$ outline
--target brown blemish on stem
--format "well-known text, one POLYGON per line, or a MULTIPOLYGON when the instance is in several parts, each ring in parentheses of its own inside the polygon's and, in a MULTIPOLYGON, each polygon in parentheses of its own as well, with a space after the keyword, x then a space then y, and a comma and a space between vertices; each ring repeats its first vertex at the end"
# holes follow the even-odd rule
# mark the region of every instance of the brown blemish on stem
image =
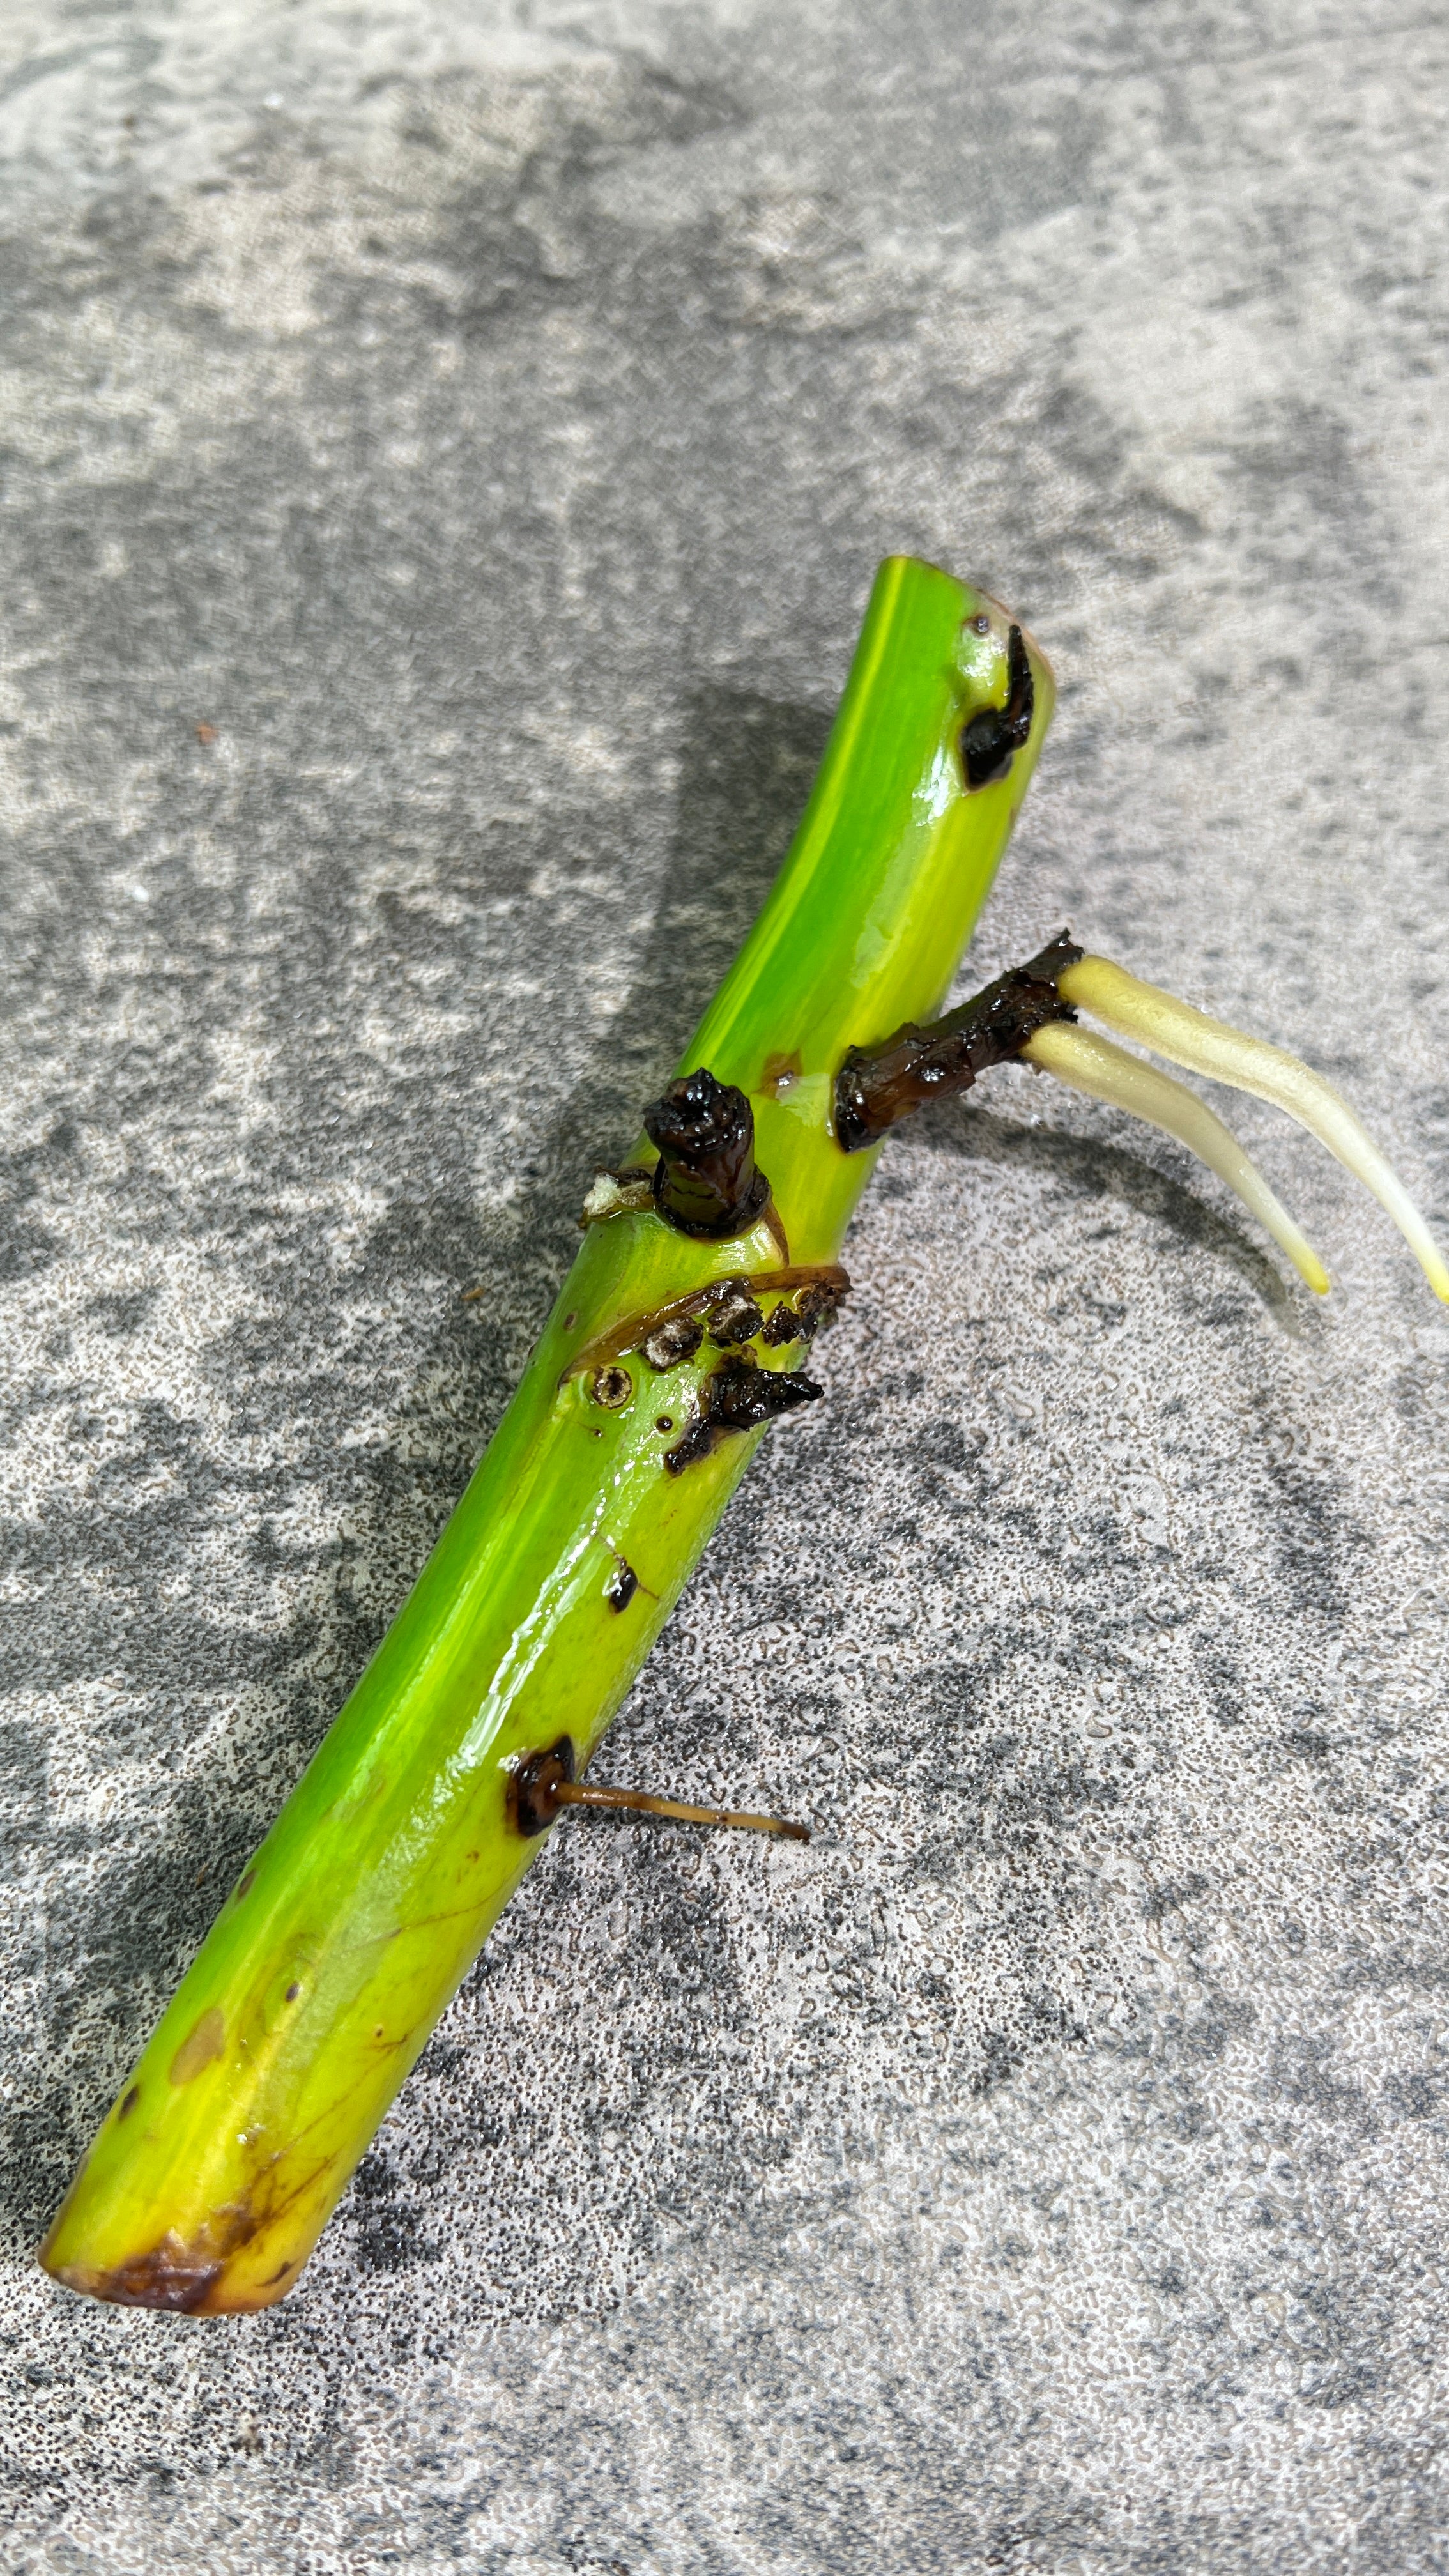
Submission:
POLYGON ((850 1048, 836 1080, 834 1109, 837 1140, 846 1152, 858 1151, 878 1141, 895 1122, 929 1099, 950 1096, 971 1087, 982 1072, 1016 1057, 1036 1031, 1052 1021, 1072 1021, 1076 1015, 1059 993, 1056 980, 1083 952, 1063 933, 1023 966, 1009 971, 939 1020, 926 1026, 907 1022, 875 1049, 850 1048))
MULTIPOLYGON (((766 1294, 824 1291, 831 1310, 850 1292, 849 1274, 838 1264, 785 1266, 718 1280, 649 1312, 632 1314, 582 1347, 559 1376, 561 1388, 576 1374, 632 1354, 676 1320, 699 1320, 705 1324, 716 1304, 744 1293, 756 1298, 766 1294)), ((797 1308, 806 1303, 804 1294, 794 1296, 797 1308)))
POLYGON ((225 2019, 219 2005, 213 2005, 201 2014, 174 2054, 169 2071, 169 2079, 173 2086, 182 2087, 191 2081, 225 2053, 225 2019))
POLYGON ((256 1868, 251 1866, 243 1875, 233 1892, 233 1903, 240 1903, 249 1893, 256 1880, 256 1868))
POLYGON ((289 2258, 268 2278, 255 2284, 235 2281, 233 2259, 257 2238, 280 2226, 297 2203, 308 2200, 336 2160, 331 2154, 321 2158, 285 2187, 278 2169, 280 2159, 274 2154, 259 2160, 255 2180, 242 2196, 212 2212, 187 2240, 169 2229, 156 2243, 107 2268, 81 2262, 55 2263, 50 2249, 66 2215, 64 2204, 39 2257, 52 2277, 75 2292, 115 2304, 194 2314, 247 2313, 272 2304, 282 2284, 298 2272, 302 2257, 289 2258))
POLYGON ((1015 754, 1029 739, 1035 708, 1034 678, 1021 627, 1013 622, 1009 630, 1007 652, 1008 695, 1003 708, 985 707, 972 716, 962 728, 959 745, 967 792, 973 792, 1007 776, 1015 754))
POLYGON ((118 2122, 127 2119, 140 2099, 140 2084, 133 2084, 127 2091, 118 2107, 117 2114, 118 2122))
POLYGON ((621 1555, 617 1560, 614 1573, 606 1587, 604 1596, 612 1612, 623 1613, 639 1588, 639 1579, 633 1568, 621 1555))
POLYGON ((802 1373, 763 1369, 746 1354, 729 1357, 703 1381, 699 1393, 699 1409, 693 1422, 663 1460, 666 1470, 675 1476, 716 1449, 721 1438, 757 1429, 806 1402, 818 1399, 824 1391, 802 1373))
POLYGON ((758 1088, 765 1096, 776 1099, 791 1088, 801 1076, 803 1068, 799 1051, 788 1053, 773 1053, 765 1060, 758 1088))
POLYGON ((173 2233, 168 2233, 155 2247, 103 2272, 79 2266, 63 2266, 55 2275, 66 2287, 110 2303, 184 2313, 199 2313, 225 2268, 221 2259, 198 2257, 173 2233))
POLYGON ((596 1369, 590 1382, 589 1393, 592 1400, 607 1410, 618 1411, 625 1409, 632 1400, 634 1389, 632 1377, 626 1368, 612 1364, 606 1364, 596 1369))

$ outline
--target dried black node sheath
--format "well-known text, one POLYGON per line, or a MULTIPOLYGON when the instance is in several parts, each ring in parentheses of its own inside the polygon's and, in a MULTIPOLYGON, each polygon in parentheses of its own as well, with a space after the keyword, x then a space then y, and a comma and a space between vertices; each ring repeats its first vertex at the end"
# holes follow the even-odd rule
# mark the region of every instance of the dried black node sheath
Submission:
POLYGON ((770 1201, 770 1184, 754 1163, 754 1118, 746 1095, 734 1086, 722 1085, 706 1068, 674 1081, 644 1115, 643 1126, 660 1153, 653 1177, 654 1204, 662 1218, 682 1232, 698 1238, 725 1238, 749 1231, 770 1201))
POLYGON ((1084 954, 1064 932, 1023 966, 1011 970, 939 1020, 927 1026, 907 1022, 877 1049, 850 1048, 835 1083, 835 1122, 838 1141, 847 1153, 876 1143, 896 1121, 927 1100, 969 1088, 983 1071, 1014 1058, 1036 1031, 1051 1021, 1074 1021, 1076 1014, 1058 993, 1056 978, 1084 954))

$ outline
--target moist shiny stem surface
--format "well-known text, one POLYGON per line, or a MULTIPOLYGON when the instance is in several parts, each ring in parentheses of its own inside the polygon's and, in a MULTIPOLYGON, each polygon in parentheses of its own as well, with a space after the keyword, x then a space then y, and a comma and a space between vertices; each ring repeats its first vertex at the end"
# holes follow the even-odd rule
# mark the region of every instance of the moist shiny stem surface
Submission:
MULTIPOLYGON (((756 1158, 774 1188, 773 1221, 732 1242, 695 1242, 642 1211, 591 1225, 523 1381, 405 1606, 222 1912, 101 2129, 41 2252, 47 2269, 72 2288, 123 2302, 210 2313, 266 2306, 289 2290, 389 2103, 541 1841, 520 1836, 506 1810, 514 1762, 567 1734, 582 1770, 648 1653, 761 1435, 733 1436, 674 1476, 662 1464, 720 1353, 709 1349, 661 1374, 632 1352, 627 1401, 598 1402, 592 1372, 569 1364, 626 1318, 669 1306, 717 1278, 778 1272, 783 1227, 791 1265, 833 1264, 875 1153, 843 1154, 831 1134, 831 1091, 842 1053, 938 1010, 992 879, 1050 718, 1052 678, 1032 647, 1036 713, 1030 738, 1002 779, 967 793, 958 749, 963 723, 1007 697, 1007 615, 931 566, 896 557, 878 573, 843 702, 801 827, 759 920, 681 1060, 747 1092, 756 1122, 756 1158)), ((797 1367, 802 1347, 760 1347, 762 1367, 797 1367)))

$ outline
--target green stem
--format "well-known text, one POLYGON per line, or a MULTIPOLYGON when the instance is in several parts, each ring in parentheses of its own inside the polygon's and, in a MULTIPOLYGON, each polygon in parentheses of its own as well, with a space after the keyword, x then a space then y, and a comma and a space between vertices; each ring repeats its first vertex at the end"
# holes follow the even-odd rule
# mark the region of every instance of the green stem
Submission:
MULTIPOLYGON (((832 1266, 874 1155, 841 1153, 830 1126, 833 1083, 843 1052, 937 1010, 994 875, 1051 713, 1051 674, 1033 649, 1030 735, 973 791, 962 770, 961 730, 994 707, 1016 725, 1024 701, 1020 649, 995 605, 921 562, 893 558, 879 571, 838 718, 799 833, 764 909, 682 1061, 748 1094, 773 1205, 742 1238, 700 1242, 640 1208, 592 1224, 518 1392, 406 1604, 214 1926, 82 2165, 41 2252, 46 2269, 73 2289, 124 2302, 211 2313, 265 2307, 290 2289, 361 2154, 540 1842, 520 1833, 506 1793, 517 1762, 566 1736, 582 1770, 637 1674, 742 1473, 759 1432, 729 1434, 671 1474, 663 1461, 720 1365, 707 1347, 657 1373, 638 1347, 637 1321, 691 1300, 713 1280, 832 1266), (578 1368, 629 1320, 628 1351, 602 1368, 578 1368)), ((792 1352, 775 1327, 758 1364, 789 1368, 792 1352)))

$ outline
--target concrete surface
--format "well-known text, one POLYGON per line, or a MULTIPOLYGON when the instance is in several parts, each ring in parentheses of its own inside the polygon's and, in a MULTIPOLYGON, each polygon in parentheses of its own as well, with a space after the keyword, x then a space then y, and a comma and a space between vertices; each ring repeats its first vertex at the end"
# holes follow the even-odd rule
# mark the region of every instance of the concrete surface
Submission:
POLYGON ((1344 1085, 1449 1225, 1444 700, 1449 582, 1444 13, 1365 2, 713 0, 10 2, 0 26, 4 944, 7 1882, 4 2422, 15 2571, 485 2571, 487 2576, 973 2576, 978 2571, 1418 2571, 1445 2567, 1446 1322, 1390 1228, 1308 1140, 1250 1102, 1234 1114, 1336 1273, 1316 1310, 1215 1185, 1163 1142, 1017 1073, 898 1140, 852 1240, 857 1300, 820 1357, 831 1400, 767 1449, 617 1733, 616 1774, 816 1813, 809 1853, 580 1826, 551 1849, 437 2037, 298 2294, 269 2318, 210 2326, 80 2305, 32 2268, 31 2245, 150 2018, 380 1632, 501 1408, 550 1295, 593 1162, 619 1150, 757 903, 804 797, 877 555, 909 547, 981 576, 1028 615, 1062 674, 1062 711, 974 963, 991 972, 1069 920, 1087 941, 1311 1055, 1344 1085))

